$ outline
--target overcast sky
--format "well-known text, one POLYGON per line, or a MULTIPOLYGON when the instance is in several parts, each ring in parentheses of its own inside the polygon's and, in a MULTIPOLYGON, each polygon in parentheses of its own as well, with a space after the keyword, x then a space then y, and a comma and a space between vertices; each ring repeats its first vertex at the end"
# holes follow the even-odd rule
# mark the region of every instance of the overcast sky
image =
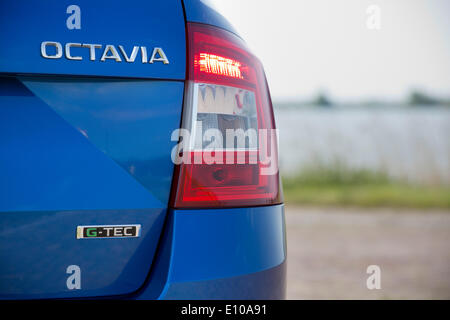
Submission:
POLYGON ((450 0, 261 0, 215 0, 215 6, 235 27, 264 65, 272 94, 273 100, 309 99, 321 90, 338 100, 352 100, 377 98, 391 100, 399 100, 405 97, 411 88, 420 88, 432 94, 450 97, 450 0), (377 20, 374 11, 367 11, 370 5, 376 5, 380 10, 380 29, 368 29, 367 22, 373 27, 377 20))

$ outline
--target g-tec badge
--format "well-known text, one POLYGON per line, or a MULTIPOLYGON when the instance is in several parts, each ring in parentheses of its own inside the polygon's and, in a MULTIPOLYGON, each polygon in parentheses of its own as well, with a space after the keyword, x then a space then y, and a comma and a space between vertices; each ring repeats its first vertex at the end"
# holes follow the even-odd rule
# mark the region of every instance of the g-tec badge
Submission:
POLYGON ((77 239, 94 239, 117 238, 135 238, 140 236, 141 226, 142 225, 136 224, 132 225, 101 225, 81 226, 77 226, 77 239))

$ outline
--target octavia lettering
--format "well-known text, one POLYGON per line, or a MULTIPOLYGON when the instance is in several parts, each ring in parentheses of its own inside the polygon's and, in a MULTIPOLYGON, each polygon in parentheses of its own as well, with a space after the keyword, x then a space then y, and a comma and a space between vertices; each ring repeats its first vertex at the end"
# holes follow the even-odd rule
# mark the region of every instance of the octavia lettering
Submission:
POLYGON ((139 61, 145 64, 147 63, 152 64, 158 62, 165 64, 169 64, 169 61, 164 51, 161 47, 155 47, 149 50, 144 46, 133 46, 127 47, 120 45, 117 46, 110 44, 105 45, 89 43, 70 43, 62 44, 58 42, 50 41, 43 41, 41 44, 41 57, 48 59, 60 59, 64 55, 66 59, 82 61, 80 60, 98 61, 102 62, 109 61, 133 63, 139 61))

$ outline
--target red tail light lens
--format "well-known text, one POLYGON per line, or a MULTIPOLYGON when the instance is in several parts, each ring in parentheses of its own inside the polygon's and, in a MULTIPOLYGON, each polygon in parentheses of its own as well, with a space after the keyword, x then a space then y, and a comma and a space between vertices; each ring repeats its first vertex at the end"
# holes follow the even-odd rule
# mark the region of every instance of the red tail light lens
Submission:
POLYGON ((221 76, 233 77, 234 78, 243 79, 241 71, 241 63, 232 59, 208 53, 200 53, 198 59, 199 60, 195 60, 194 64, 199 66, 200 72, 208 73, 212 73, 221 76))
POLYGON ((276 133, 270 97, 263 70, 259 60, 248 51, 244 42, 238 37, 231 33, 215 27, 192 23, 188 23, 189 70, 184 105, 182 125, 179 143, 174 149, 173 156, 176 165, 170 204, 174 208, 236 207, 275 204, 281 202, 279 178, 276 133))

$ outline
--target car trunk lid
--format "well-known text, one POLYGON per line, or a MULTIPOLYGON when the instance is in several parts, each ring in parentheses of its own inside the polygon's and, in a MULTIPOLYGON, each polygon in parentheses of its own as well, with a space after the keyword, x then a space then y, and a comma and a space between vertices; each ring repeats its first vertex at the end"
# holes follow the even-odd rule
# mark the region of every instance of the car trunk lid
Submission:
POLYGON ((173 171, 171 132, 179 127, 184 88, 186 50, 184 18, 180 1, 133 1, 106 3, 79 0, 75 9, 68 2, 36 1, 1 2, 0 37, 4 41, 0 58, 0 298, 59 298, 120 295, 133 292, 142 286, 149 272, 161 233, 166 213, 173 171), (81 20, 78 29, 75 15, 79 8, 81 20))

